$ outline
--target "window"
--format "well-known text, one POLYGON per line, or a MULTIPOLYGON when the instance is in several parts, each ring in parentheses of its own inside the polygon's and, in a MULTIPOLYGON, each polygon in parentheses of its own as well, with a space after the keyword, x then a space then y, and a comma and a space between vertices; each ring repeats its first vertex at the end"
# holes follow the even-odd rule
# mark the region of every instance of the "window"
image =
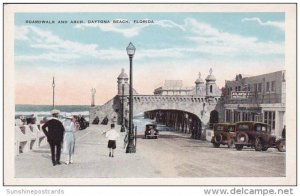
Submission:
POLYGON ((234 122, 239 122, 240 120, 240 112, 236 111, 234 111, 234 122))
POLYGON ((269 130, 266 125, 263 125, 257 124, 255 128, 256 131, 259 132, 269 132, 269 130))
POLYGON ((264 123, 265 123, 271 126, 271 129, 275 129, 275 111, 265 111, 264 114, 264 123))
POLYGON ((238 91, 241 91, 241 86, 238 86, 238 91))
POLYGON ((254 121, 261 122, 262 122, 263 118, 262 120, 262 115, 259 115, 255 114, 254 117, 254 121))
POLYGON ((244 130, 249 130, 250 128, 248 124, 241 124, 239 125, 238 126, 238 130, 241 130, 239 131, 244 130))
POLYGON ((274 92, 275 90, 275 86, 276 88, 275 83, 276 85, 275 81, 272 81, 271 84, 271 91, 274 92))
POLYGON ((267 82, 266 85, 266 92, 269 92, 270 90, 270 82, 267 82))
POLYGON ((224 131, 224 126, 217 126, 217 131, 224 131))
POLYGON ((226 110, 226 122, 231 122, 231 117, 232 115, 231 110, 226 110))
POLYGON ((262 83, 258 83, 258 89, 257 90, 258 92, 262 92, 262 83))
POLYGON ((254 86, 254 88, 253 88, 256 93, 257 91, 257 83, 255 83, 254 86))
POLYGON ((210 85, 210 93, 212 93, 212 85, 210 85))
POLYGON ((262 130, 262 126, 261 125, 257 125, 256 127, 256 131, 259 132, 262 130))
POLYGON ((251 90, 251 86, 252 85, 248 84, 248 89, 249 93, 251 90))
POLYGON ((228 128, 228 132, 235 132, 235 127, 233 126, 229 126, 228 128))
POLYGON ((250 116, 251 118, 250 113, 247 112, 243 112, 242 115, 242 120, 245 121, 250 121, 250 116))

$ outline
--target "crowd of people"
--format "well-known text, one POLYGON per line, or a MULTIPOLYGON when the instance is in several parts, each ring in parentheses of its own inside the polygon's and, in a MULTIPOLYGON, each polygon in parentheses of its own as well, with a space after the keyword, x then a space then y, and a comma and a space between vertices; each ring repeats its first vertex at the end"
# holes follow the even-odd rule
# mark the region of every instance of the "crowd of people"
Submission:
MULTIPOLYGON (((22 115, 17 115, 15 118, 15 126, 33 125, 35 124, 38 125, 46 123, 48 120, 52 118, 53 117, 48 118, 50 117, 45 116, 41 118, 42 117, 38 117, 36 114, 32 114, 28 116, 22 115)), ((89 126, 89 122, 85 120, 84 116, 80 115, 74 115, 74 117, 76 121, 79 125, 79 130, 82 130, 88 127, 89 126)), ((65 119, 67 118, 65 117, 69 115, 67 115, 58 117, 56 118, 65 119)))

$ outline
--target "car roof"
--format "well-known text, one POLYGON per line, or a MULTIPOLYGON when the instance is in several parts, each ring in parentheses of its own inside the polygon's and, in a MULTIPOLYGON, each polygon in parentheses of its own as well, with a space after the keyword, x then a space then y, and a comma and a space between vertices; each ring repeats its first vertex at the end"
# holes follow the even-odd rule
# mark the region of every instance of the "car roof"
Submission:
POLYGON ((241 122, 236 122, 236 124, 258 124, 267 125, 270 126, 267 124, 262 122, 250 121, 239 121, 241 122))
POLYGON ((213 125, 235 125, 235 123, 216 123, 213 125))
POLYGON ((156 124, 147 124, 144 126, 156 126, 156 124))

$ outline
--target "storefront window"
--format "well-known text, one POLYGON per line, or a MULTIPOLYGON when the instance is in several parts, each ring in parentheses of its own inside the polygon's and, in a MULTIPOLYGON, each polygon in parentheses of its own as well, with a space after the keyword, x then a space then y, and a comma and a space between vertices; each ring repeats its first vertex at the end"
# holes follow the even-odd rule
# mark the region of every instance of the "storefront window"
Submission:
POLYGON ((226 110, 226 122, 231 122, 231 110, 226 110))
POLYGON ((275 129, 275 112, 273 111, 265 111, 264 114, 264 123, 265 123, 271 126, 271 129, 275 129))
POLYGON ((234 114, 234 122, 239 122, 240 120, 240 112, 235 111, 234 114))

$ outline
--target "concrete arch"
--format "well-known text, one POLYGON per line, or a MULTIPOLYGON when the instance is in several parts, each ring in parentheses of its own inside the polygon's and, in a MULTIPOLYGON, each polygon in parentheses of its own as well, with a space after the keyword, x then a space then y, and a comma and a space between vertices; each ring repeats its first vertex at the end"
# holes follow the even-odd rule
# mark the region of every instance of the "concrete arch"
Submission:
POLYGON ((134 101, 133 108, 133 114, 134 116, 139 113, 146 111, 157 110, 175 110, 182 111, 196 115, 200 120, 201 118, 201 111, 203 110, 203 106, 201 103, 191 102, 179 102, 174 100, 173 102, 165 102, 161 101, 155 102, 152 101, 147 103, 135 102, 134 101))
MULTIPOLYGON (((174 96, 168 95, 164 96, 146 95, 134 95, 133 100, 133 117, 139 113, 147 111, 156 110, 173 110, 182 111, 196 115, 201 121, 205 125, 209 123, 210 111, 217 110, 221 116, 222 112, 222 108, 219 100, 213 99, 208 99, 204 97, 186 96, 174 96)), ((90 108, 90 117, 91 123, 97 115, 101 121, 106 115, 109 119, 114 116, 118 116, 118 122, 121 123, 122 111, 121 96, 115 96, 115 97, 102 106, 96 106, 90 108)), ((128 118, 129 105, 128 100, 128 95, 123 98, 124 102, 124 109, 123 107, 124 114, 124 118, 128 118)), ((219 116, 219 119, 223 119, 223 117, 219 116)))
POLYGON ((172 128, 175 130, 185 133, 191 134, 191 138, 196 139, 201 139, 202 129, 202 123, 200 118, 196 115, 187 111, 163 109, 163 110, 159 109, 157 110, 144 111, 144 116, 153 120, 154 120, 158 123, 160 123, 172 128))

